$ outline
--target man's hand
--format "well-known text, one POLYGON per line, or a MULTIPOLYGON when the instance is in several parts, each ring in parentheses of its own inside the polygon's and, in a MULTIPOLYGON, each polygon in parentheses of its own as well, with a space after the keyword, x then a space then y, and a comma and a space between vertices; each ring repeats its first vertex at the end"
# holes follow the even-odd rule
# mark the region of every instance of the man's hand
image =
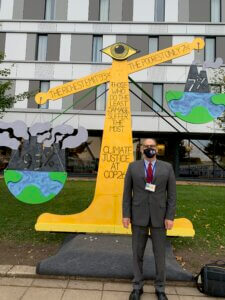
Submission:
POLYGON ((129 227, 130 223, 130 218, 123 218, 122 221, 124 227, 127 228, 129 227))
POLYGON ((174 222, 173 220, 165 219, 165 228, 170 230, 171 229, 173 228, 174 222))

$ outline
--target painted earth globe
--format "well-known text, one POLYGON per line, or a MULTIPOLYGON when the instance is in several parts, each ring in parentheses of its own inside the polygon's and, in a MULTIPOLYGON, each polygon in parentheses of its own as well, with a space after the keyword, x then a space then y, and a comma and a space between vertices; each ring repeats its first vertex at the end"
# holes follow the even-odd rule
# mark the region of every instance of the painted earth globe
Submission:
POLYGON ((62 189, 66 181, 67 177, 67 172, 53 172, 17 170, 8 170, 8 169, 4 171, 4 179, 7 186, 9 190, 13 195, 15 197, 19 200, 25 203, 32 204, 38 204, 46 202, 54 198, 62 189))
POLYGON ((198 124, 207 123, 221 116, 221 115, 225 110, 225 94, 205 93, 190 92, 174 91, 168 91, 166 94, 166 99, 169 107, 172 112, 174 112, 177 117, 186 122, 191 123, 198 124))

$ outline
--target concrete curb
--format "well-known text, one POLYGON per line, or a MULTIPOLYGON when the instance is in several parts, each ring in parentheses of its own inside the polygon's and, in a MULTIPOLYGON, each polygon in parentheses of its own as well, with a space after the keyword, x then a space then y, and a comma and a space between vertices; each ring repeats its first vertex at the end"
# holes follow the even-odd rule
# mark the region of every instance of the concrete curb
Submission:
MULTIPOLYGON (((36 267, 34 266, 18 265, 0 265, 0 277, 10 277, 19 278, 50 279, 54 279, 65 280, 70 279, 74 280, 91 281, 112 282, 127 283, 131 283, 131 280, 124 279, 106 278, 85 277, 73 276, 64 276, 46 275, 42 275, 36 274, 36 267)), ((170 286, 193 287, 196 287, 195 282, 179 281, 167 281, 167 285, 170 286)), ((149 280, 145 282, 147 283, 145 284, 153 284, 153 281, 149 280)))

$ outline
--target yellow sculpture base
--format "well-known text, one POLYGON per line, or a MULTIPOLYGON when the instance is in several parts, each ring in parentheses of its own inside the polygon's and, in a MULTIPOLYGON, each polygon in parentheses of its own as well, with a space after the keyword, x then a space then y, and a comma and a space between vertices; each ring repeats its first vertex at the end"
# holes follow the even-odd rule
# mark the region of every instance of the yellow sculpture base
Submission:
MULTIPOLYGON (((131 233, 130 229, 126 229, 122 226, 110 224, 109 225, 93 224, 76 224, 72 222, 73 215, 68 216, 52 215, 54 214, 45 213, 40 216, 37 221, 35 228, 37 231, 62 232, 74 232, 97 233, 120 234, 129 234, 131 233)), ((196 234, 195 233, 191 221, 185 218, 180 218, 174 220, 174 226, 172 230, 167 230, 167 236, 192 237, 196 234)))

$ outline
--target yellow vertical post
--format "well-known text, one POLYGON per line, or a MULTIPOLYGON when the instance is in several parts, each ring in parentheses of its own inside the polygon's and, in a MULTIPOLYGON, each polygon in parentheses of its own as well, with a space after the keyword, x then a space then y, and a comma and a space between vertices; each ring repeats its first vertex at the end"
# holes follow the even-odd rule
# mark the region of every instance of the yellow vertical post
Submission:
MULTIPOLYGON (((121 227, 122 214, 121 212, 123 187, 126 170, 129 162, 133 161, 133 148, 131 124, 130 99, 129 90, 127 61, 120 61, 114 60, 112 66, 110 85, 107 103, 104 129, 100 155, 99 168, 97 179, 95 195, 94 199, 101 199, 100 201, 106 204, 104 214, 109 212, 107 201, 112 202, 113 204, 113 211, 110 212, 113 223, 117 226, 121 227), (103 197, 107 194, 108 201, 103 197)), ((103 205, 99 203, 100 206, 103 205)))

